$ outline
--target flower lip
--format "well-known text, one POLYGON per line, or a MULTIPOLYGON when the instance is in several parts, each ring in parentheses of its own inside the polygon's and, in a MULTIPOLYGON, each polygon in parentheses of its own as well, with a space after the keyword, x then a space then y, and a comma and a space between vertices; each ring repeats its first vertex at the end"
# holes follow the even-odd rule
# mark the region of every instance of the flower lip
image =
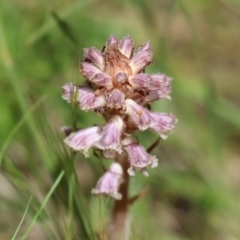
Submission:
POLYGON ((156 132, 160 135, 161 138, 165 140, 168 136, 168 134, 172 132, 178 120, 171 114, 161 113, 152 112, 150 114, 153 120, 151 125, 150 128, 152 130, 156 132))

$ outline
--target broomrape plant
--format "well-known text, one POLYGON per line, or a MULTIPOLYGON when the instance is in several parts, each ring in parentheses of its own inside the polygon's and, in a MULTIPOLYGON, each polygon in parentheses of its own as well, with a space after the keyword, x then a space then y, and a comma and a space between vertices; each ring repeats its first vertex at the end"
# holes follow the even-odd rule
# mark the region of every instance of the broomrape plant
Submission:
MULTIPOLYGON (((106 125, 102 126, 98 125, 92 126, 72 133, 66 137, 65 142, 72 150, 82 152, 87 158, 89 149, 97 149, 102 152, 103 156, 112 160, 113 162, 110 167, 99 180, 96 186, 92 191, 93 194, 113 197, 115 201, 113 209, 113 216, 112 231, 116 233, 123 231, 126 222, 127 210, 129 202, 128 195, 128 188, 129 176, 134 176, 137 170, 148 177, 148 167, 154 168, 158 166, 158 161, 156 157, 149 154, 143 146, 133 137, 133 133, 138 130, 143 131, 149 129, 157 133, 162 139, 166 139, 169 133, 171 133, 177 120, 172 114, 153 112, 149 111, 151 102, 163 99, 170 99, 170 90, 171 78, 162 73, 150 74, 145 74, 145 68, 152 63, 152 55, 150 43, 148 42, 134 49, 134 42, 128 35, 121 40, 113 36, 110 36, 104 49, 100 51, 94 47, 88 49, 84 49, 84 56, 80 68, 80 72, 89 82, 88 86, 78 86, 71 83, 63 85, 63 99, 70 103, 75 102, 84 111, 94 111, 102 115, 106 120, 106 125)), ((110 235, 110 239, 115 239, 117 238, 110 235)))

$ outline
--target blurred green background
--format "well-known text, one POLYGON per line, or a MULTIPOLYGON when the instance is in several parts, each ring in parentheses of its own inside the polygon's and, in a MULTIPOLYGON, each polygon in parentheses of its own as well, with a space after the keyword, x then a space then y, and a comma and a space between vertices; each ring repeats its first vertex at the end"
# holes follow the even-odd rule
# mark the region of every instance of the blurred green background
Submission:
MULTIPOLYGON (((82 83, 84 79, 79 74, 79 62, 82 58, 82 48, 94 46, 101 49, 111 33, 120 38, 128 34, 134 39, 136 46, 151 40, 154 62, 147 70, 148 73, 163 72, 174 79, 172 83, 172 101, 162 100, 153 104, 153 110, 173 113, 179 121, 173 134, 165 141, 161 141, 154 152, 159 158, 159 167, 151 170, 148 178, 138 174, 131 182, 131 196, 148 187, 148 194, 132 206, 130 212, 130 239, 177 240, 240 240, 240 76, 240 2, 236 0, 127 0, 123 1, 111 0, 62 0, 54 1, 32 0, 1 0, 0 5, 0 159, 1 166, 0 181, 0 240, 12 239, 23 216, 23 221, 16 238, 20 240, 31 222, 28 239, 40 240, 49 239, 95 239, 95 232, 99 232, 99 223, 108 227, 112 200, 100 201, 89 194, 102 173, 102 165, 108 165, 109 161, 100 159, 92 154, 87 160, 79 153, 74 166, 79 178, 78 192, 74 190, 73 218, 69 212, 69 191, 66 169, 64 177, 60 174, 66 167, 71 157, 62 143, 63 136, 59 127, 72 124, 72 113, 71 106, 61 99, 61 86, 70 81, 82 83), (59 175, 61 180, 57 187, 52 190, 46 205, 41 205, 59 175), (69 235, 68 220, 70 215, 72 231, 69 235), (24 217, 24 215, 32 193, 32 199, 24 217)), ((78 110, 78 127, 85 127, 95 123, 103 123, 102 119, 94 113, 85 113, 78 110)), ((149 146, 158 138, 155 134, 148 132, 138 134, 140 140, 145 147, 149 146)))

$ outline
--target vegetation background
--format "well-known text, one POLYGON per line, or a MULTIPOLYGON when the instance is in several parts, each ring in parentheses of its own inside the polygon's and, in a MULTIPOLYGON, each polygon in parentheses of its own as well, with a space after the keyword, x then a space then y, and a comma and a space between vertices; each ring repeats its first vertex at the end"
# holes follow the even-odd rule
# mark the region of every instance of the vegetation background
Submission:
MULTIPOLYGON (((32 239, 36 240, 55 239, 96 239, 96 232, 103 236, 103 225, 108 226, 112 201, 100 200, 90 195, 91 190, 102 173, 102 165, 108 165, 109 161, 100 159, 93 154, 87 160, 79 153, 75 162, 75 169, 79 184, 71 178, 71 155, 62 143, 63 137, 59 127, 72 124, 72 107, 61 99, 61 86, 70 81, 82 83, 84 79, 79 74, 79 62, 82 58, 82 48, 94 46, 101 49, 111 33, 120 38, 128 34, 134 39, 136 46, 151 40, 155 63, 147 68, 147 73, 164 72, 173 78, 172 87, 172 101, 162 100, 152 105, 154 110, 173 113, 179 120, 175 130, 166 141, 161 141, 154 151, 160 162, 158 168, 151 170, 148 178, 139 174, 131 181, 131 196, 147 187, 148 191, 145 197, 136 202, 130 210, 130 239, 149 240, 240 240, 240 234, 240 89, 240 2, 236 0, 127 0, 123 1, 111 0, 62 0, 54 1, 32 0, 0 0, 0 163, 1 167, 0 180, 0 239, 32 239)), ((84 127, 104 121, 94 113, 85 113, 77 110, 78 127, 84 127)), ((145 148, 149 146, 157 139, 155 134, 149 132, 138 135, 145 148)))

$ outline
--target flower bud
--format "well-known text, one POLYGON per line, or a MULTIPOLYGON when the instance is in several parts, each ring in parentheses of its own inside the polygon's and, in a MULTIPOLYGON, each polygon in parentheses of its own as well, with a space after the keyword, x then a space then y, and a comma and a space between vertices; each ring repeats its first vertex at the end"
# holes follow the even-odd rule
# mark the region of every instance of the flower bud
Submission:
POLYGON ((107 45, 118 44, 119 43, 119 39, 112 35, 110 35, 109 39, 107 41, 107 45))
POLYGON ((133 40, 128 36, 126 36, 126 38, 125 36, 119 45, 119 49, 123 55, 124 54, 126 57, 130 58, 131 54, 132 56, 133 46, 133 40))
POLYGON ((88 49, 84 49, 84 58, 83 56, 84 61, 89 61, 91 62, 100 69, 103 70, 104 68, 104 60, 102 54, 99 50, 94 47, 92 47, 88 49))
POLYGON ((107 106, 112 109, 113 108, 114 108, 118 109, 122 107, 125 97, 125 94, 121 91, 119 89, 115 89, 113 90, 107 94, 107 106))
POLYGON ((150 43, 148 41, 147 43, 143 45, 140 49, 132 58, 130 62, 130 65, 132 69, 133 74, 137 74, 138 73, 148 65, 150 64, 152 57, 152 55, 150 47, 150 43))

